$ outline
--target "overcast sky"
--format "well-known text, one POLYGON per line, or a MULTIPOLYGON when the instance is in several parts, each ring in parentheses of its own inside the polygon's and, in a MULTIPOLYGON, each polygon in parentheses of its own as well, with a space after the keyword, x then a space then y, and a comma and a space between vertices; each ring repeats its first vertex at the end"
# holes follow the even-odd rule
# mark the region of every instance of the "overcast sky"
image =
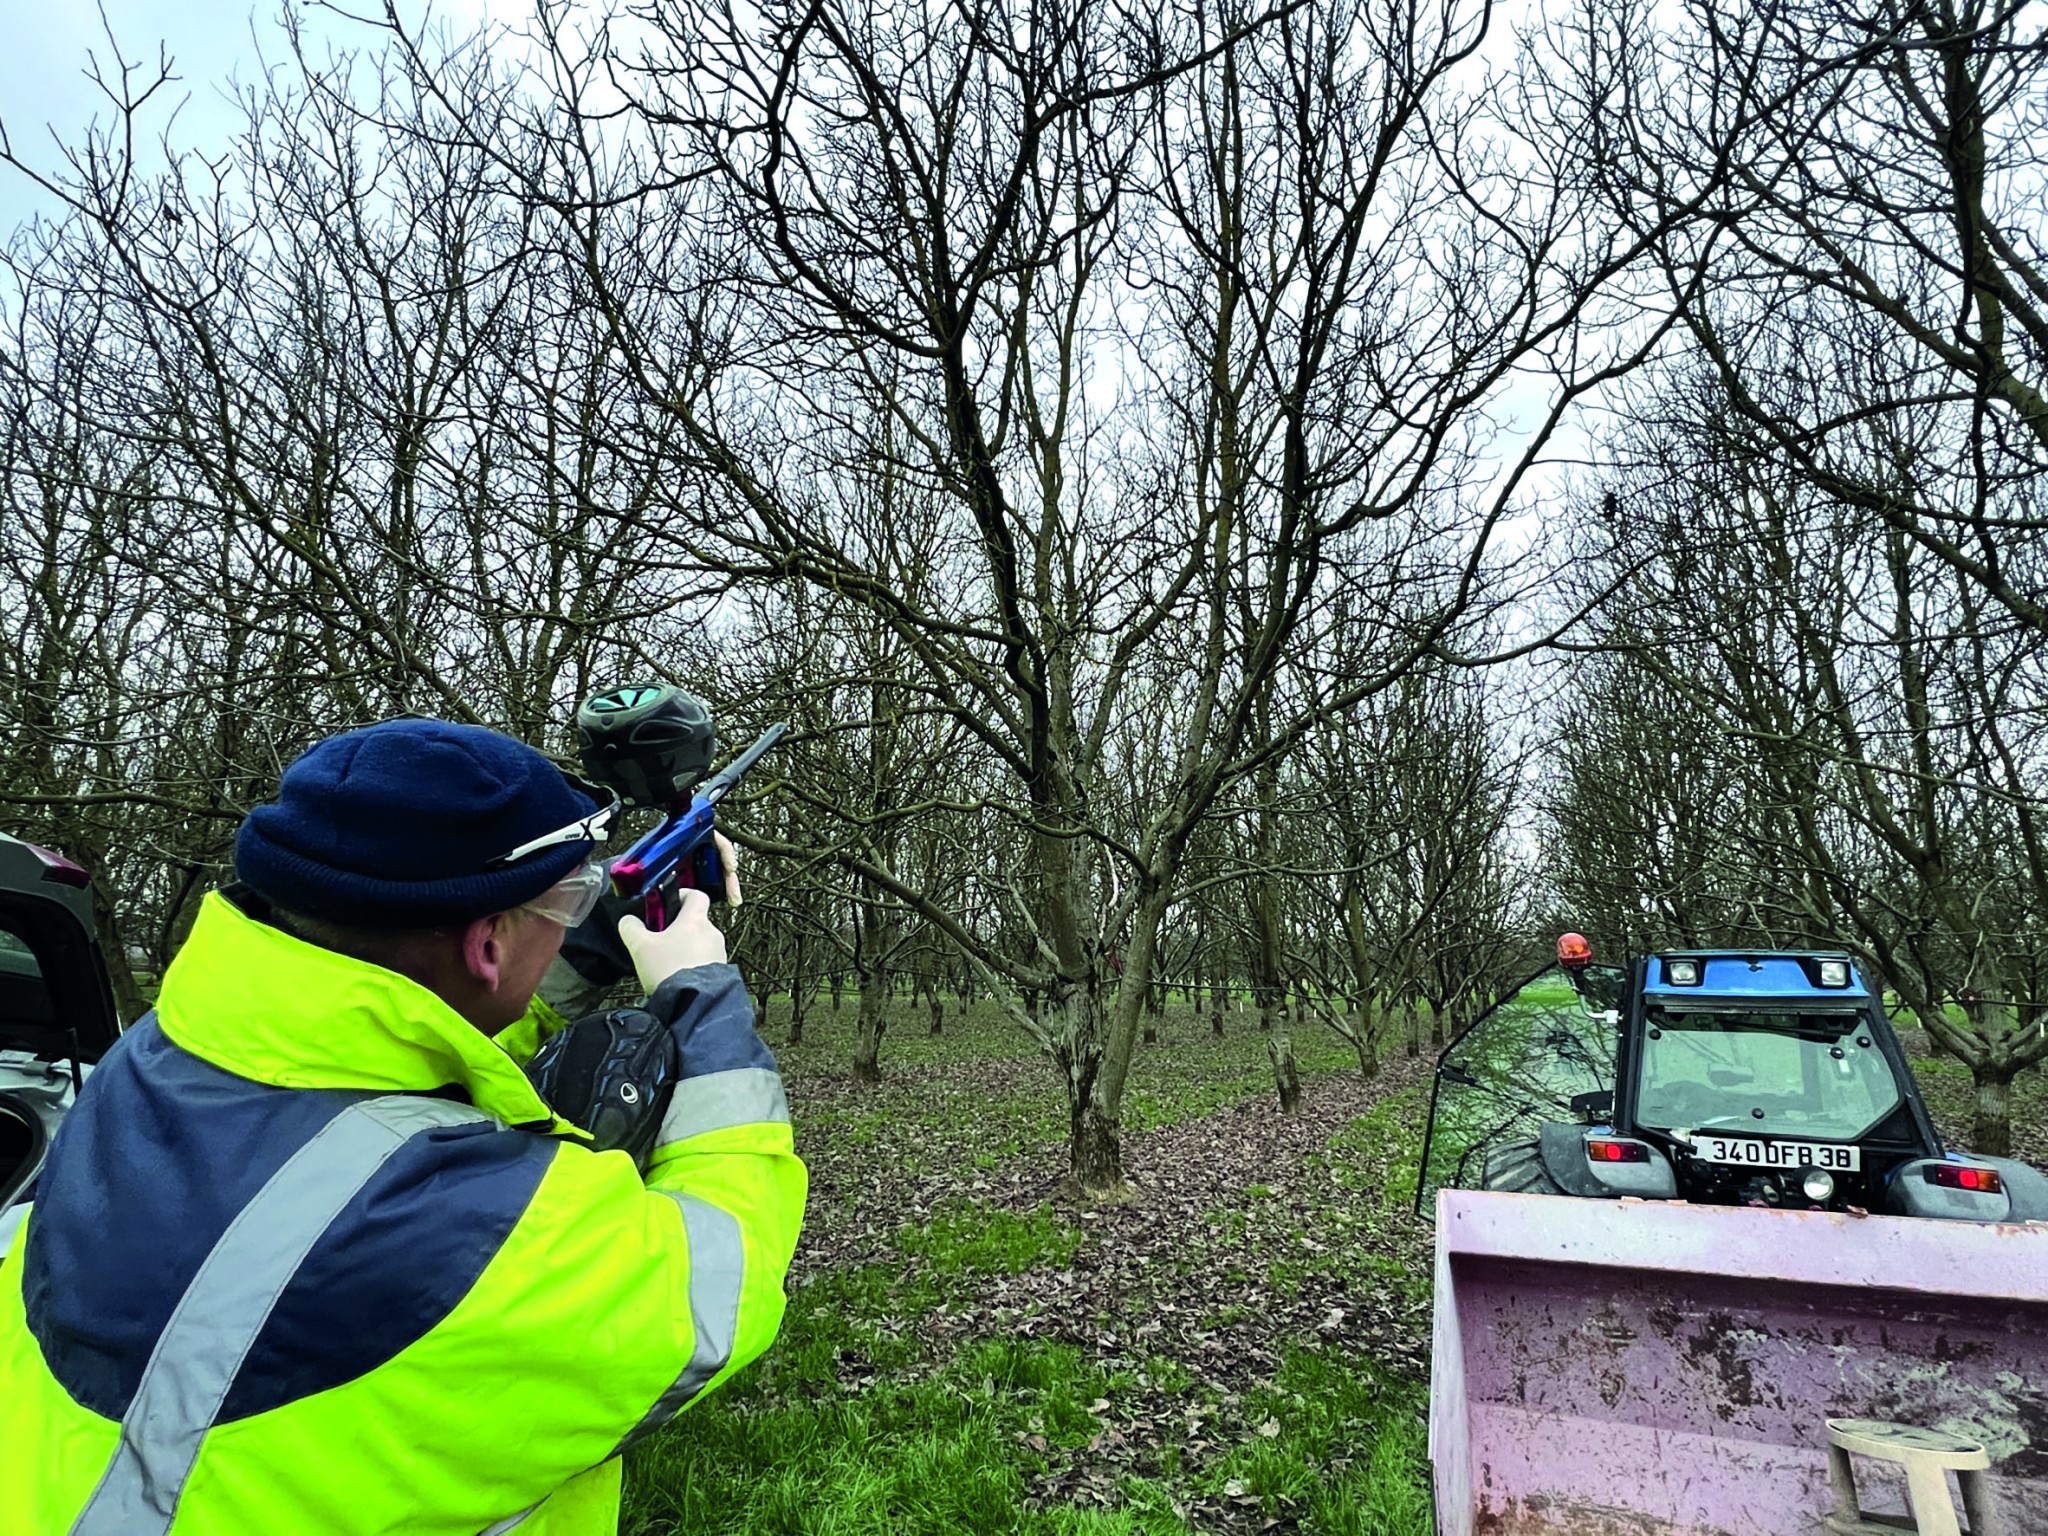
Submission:
MULTIPOLYGON (((76 144, 96 116, 104 123, 113 114, 86 74, 91 57, 110 61, 109 29, 127 60, 153 69, 160 47, 169 57, 177 80, 152 106, 147 126, 154 137, 169 123, 178 147, 217 153, 238 125, 239 115, 228 102, 229 84, 258 78, 266 58, 273 66, 290 55, 280 26, 281 0, 256 0, 255 10, 238 9, 235 0, 98 0, 0 0, 0 117, 18 156, 48 175, 62 167, 60 143, 76 144)), ((414 26, 428 15, 464 34, 487 16, 517 25, 530 13, 531 0, 399 0, 400 12, 414 26)), ((377 43, 377 33, 324 4, 282 0, 296 7, 312 51, 377 43)), ((0 241, 34 214, 54 212, 55 202, 20 172, 0 164, 0 241)), ((1509 386, 1498 418, 1507 428, 1498 449, 1503 455, 1521 442, 1540 417, 1548 391, 1525 380, 1509 386)), ((1582 437, 1568 430, 1552 452, 1568 457, 1581 450, 1582 437)), ((381 13, 381 0, 335 0, 344 9, 381 13)))
MULTIPOLYGON (((286 55, 277 0, 259 0, 254 12, 219 0, 100 0, 0 0, 0 117, 20 157, 45 172, 62 164, 52 133, 76 143, 96 114, 104 122, 110 115, 105 100, 85 76, 90 56, 108 60, 107 27, 129 60, 154 66, 161 45, 179 78, 151 119, 152 131, 161 130, 173 102, 182 101, 173 136, 181 145, 212 150, 230 134, 236 117, 223 100, 228 81, 255 79, 265 56, 274 63, 286 55)), ((47 196, 11 167, 0 166, 0 238, 29 216, 52 206, 47 196)), ((438 0, 433 14, 465 27, 483 14, 524 15, 526 0, 438 0)), ((298 7, 308 34, 346 46, 370 34, 318 5, 298 7)), ((401 13, 415 17, 425 10, 424 0, 408 0, 401 13)))

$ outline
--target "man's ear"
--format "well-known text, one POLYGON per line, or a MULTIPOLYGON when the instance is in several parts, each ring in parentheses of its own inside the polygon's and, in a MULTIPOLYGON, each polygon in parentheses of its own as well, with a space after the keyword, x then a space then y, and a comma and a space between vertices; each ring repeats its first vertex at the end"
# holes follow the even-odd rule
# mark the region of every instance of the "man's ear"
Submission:
POLYGON ((488 990, 495 991, 499 985, 504 961, 504 933, 507 914, 499 913, 477 919, 468 924, 462 932, 461 941, 464 966, 470 976, 488 990))

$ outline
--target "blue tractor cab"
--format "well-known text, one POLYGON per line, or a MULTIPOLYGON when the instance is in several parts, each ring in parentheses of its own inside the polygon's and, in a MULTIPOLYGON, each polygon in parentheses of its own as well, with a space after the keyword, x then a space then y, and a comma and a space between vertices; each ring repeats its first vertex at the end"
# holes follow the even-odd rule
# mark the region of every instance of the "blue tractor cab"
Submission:
POLYGON ((1950 1154, 1943 1146, 1879 997, 1850 955, 1837 951, 1682 950, 1649 954, 1621 967, 1594 965, 1583 940, 1569 934, 1558 965, 1541 972, 1447 1047, 1439 1063, 1422 1190, 1448 1186, 1605 1198, 1629 1196, 1710 1204, 1872 1211, 1990 1221, 2048 1219, 2048 1178, 2015 1160, 1950 1154))

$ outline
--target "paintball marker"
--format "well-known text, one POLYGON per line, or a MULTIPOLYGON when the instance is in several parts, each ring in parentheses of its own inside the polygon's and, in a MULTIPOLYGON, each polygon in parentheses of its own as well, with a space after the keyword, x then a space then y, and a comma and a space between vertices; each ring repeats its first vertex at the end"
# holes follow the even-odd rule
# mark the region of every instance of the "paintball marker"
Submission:
POLYGON ((578 707, 576 723, 581 759, 589 776, 617 792, 625 805, 662 810, 665 819, 609 866, 615 895, 640 900, 646 925, 653 930, 665 928, 676 912, 681 889, 702 889, 713 902, 724 900, 724 873, 713 837, 715 805, 787 732, 786 722, 772 725, 724 769, 707 777, 716 747, 715 728, 708 706, 693 694, 668 684, 627 685, 594 695, 578 707))

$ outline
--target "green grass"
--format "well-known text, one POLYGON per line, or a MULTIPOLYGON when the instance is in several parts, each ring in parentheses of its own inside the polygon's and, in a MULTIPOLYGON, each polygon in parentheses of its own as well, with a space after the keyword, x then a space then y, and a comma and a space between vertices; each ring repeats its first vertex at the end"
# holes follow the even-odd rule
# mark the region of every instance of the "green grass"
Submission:
MULTIPOLYGON (((1426 1383, 1391 1372, 1359 1350, 1304 1341, 1285 1347, 1278 1371, 1236 1406, 1252 1433, 1198 1475, 1197 1487, 1235 1503, 1252 1501, 1270 1519, 1290 1514, 1318 1536, 1427 1536, 1433 1529, 1426 1446, 1426 1383)), ((1311 1275, 1343 1275, 1350 1295, 1396 1295, 1412 1306, 1426 1306, 1429 1288, 1426 1269, 1367 1246, 1376 1237, 1407 1245, 1414 1235, 1408 1201, 1419 1153, 1417 1134, 1424 1096, 1413 1088, 1383 1102, 1332 1138, 1327 1154, 1309 1160, 1307 1185, 1331 1191, 1329 1206, 1309 1213, 1282 1211, 1270 1190, 1256 1184, 1243 1191, 1244 1202, 1206 1212, 1206 1223, 1227 1242, 1246 1236, 1251 1224, 1261 1224, 1253 1246, 1274 1255, 1259 1280, 1263 1291, 1293 1296, 1311 1275)), ((1193 1271, 1206 1261, 1192 1256, 1183 1262, 1193 1271)), ((1229 1322, 1225 1307, 1211 1321, 1229 1322)))
POLYGON ((1576 1002, 1576 993, 1570 981, 1560 975, 1539 980, 1524 986, 1516 996, 1519 1001, 1549 1007, 1569 1006, 1576 1002))
POLYGON ((1426 1463, 1426 1390, 1422 1384, 1388 1376, 1367 1359, 1345 1352, 1288 1348, 1271 1383, 1246 1396, 1245 1417, 1257 1426, 1251 1438, 1228 1453, 1206 1476, 1212 1492, 1256 1498, 1264 1512, 1274 1516, 1284 1507, 1302 1511, 1306 1528, 1336 1536, 1424 1536, 1431 1528, 1432 1509, 1426 1463))
POLYGON ((1044 1206, 1026 1216, 964 1204, 935 1216, 924 1226, 905 1229, 896 1239, 901 1252, 924 1259, 935 1273, 947 1276, 968 1273, 1017 1275, 1039 1266, 1062 1267, 1071 1261, 1082 1235, 1044 1206))
MULTIPOLYGON (((1131 1533, 1181 1529, 1138 1507, 1112 1513, 1026 1506, 1027 1484, 1059 1455, 1085 1446, 1102 1425, 1091 1410, 1116 1383, 1069 1345, 999 1338, 971 1344, 927 1374, 883 1371, 856 1393, 840 1391, 840 1382, 789 1361, 768 1386, 756 1378, 685 1416, 629 1460, 626 1536, 660 1533, 889 1533, 1048 1532, 1131 1533), (784 1395, 802 1383, 821 1389, 816 1396, 784 1395)), ((822 1337, 777 1345, 788 1358, 813 1360, 822 1337)), ((819 1328, 829 1337, 845 1324, 815 1312, 791 1329, 819 1328)))
MULTIPOLYGON (((988 1001, 963 1012, 950 1006, 944 1035, 930 1037, 922 1010, 896 1000, 880 1053, 884 1081, 879 1089, 806 1109, 799 1119, 799 1143, 827 1138, 836 1146, 888 1157, 907 1169, 987 1171, 1023 1154, 1057 1154, 1069 1135, 1068 1111, 1057 1069, 1008 1015, 988 1001), (992 1093, 982 1068, 1000 1063, 1000 1091, 992 1093)), ((1200 1118, 1273 1090, 1266 1040, 1251 1012, 1227 1014, 1225 1037, 1213 1036, 1208 1015, 1176 1001, 1159 1020, 1163 1046, 1138 1046, 1124 1097, 1122 1124, 1126 1133, 1139 1133, 1200 1118)), ((855 1011, 851 998, 838 1014, 814 1004, 800 1045, 786 1044, 787 1002, 772 1008, 766 1034, 791 1080, 844 1074, 852 1057, 855 1011)), ((1303 1078, 1358 1069, 1351 1047, 1323 1024, 1297 1018, 1289 1031, 1303 1078)), ((1384 1039, 1382 1054, 1398 1054, 1403 1043, 1384 1039)))
MULTIPOLYGON (((1371 1358, 1337 1351, 1311 1352, 1297 1348, 1286 1351, 1271 1389, 1272 1418, 1279 1422, 1274 1455, 1328 1469, 1307 1492, 1306 1528, 1332 1536, 1429 1536, 1435 1527, 1427 1451, 1427 1383, 1390 1374, 1371 1358)), ((1320 1235, 1328 1250, 1320 1263, 1345 1273, 1355 1294, 1395 1294, 1415 1309, 1426 1308, 1432 1283, 1427 1268, 1365 1247, 1367 1237, 1415 1239, 1410 1202, 1420 1163, 1420 1122, 1426 1112, 1426 1093, 1412 1088, 1385 1100, 1333 1138, 1327 1164, 1332 1189, 1350 1198, 1334 1208, 1320 1235)), ((1284 1475, 1280 1462, 1259 1468, 1261 1477, 1284 1475)))
MULTIPOLYGON (((1263 1082, 1269 1073, 1263 1033, 1252 1010, 1226 1012, 1224 1038, 1214 1038, 1208 1013, 1175 999, 1155 1021, 1169 1050, 1139 1045, 1130 1087, 1213 1089, 1221 1079, 1249 1076, 1263 1082)), ((1001 1007, 983 999, 964 1011, 949 1000, 943 1034, 930 1036, 926 1012, 900 996, 891 1003, 881 1049, 883 1073, 915 1073, 996 1062, 1035 1060, 1042 1054, 1035 1040, 1001 1007)), ((807 1012, 803 1042, 793 1046, 786 1043, 791 1011, 785 996, 771 998, 764 1034, 788 1068, 797 1072, 843 1070, 852 1050, 856 1013, 852 999, 836 1014, 821 1000, 807 1012)), ((1288 1026, 1303 1071, 1355 1068, 1356 1060, 1348 1043, 1314 1018, 1293 1017, 1288 1026)), ((1400 1042, 1387 1040, 1382 1051, 1398 1051, 1400 1042)))
MULTIPOLYGON (((786 1050, 803 1145, 841 1157, 888 1157, 917 1168, 959 1170, 961 1190, 895 1233, 893 1260, 809 1274, 794 1288, 781 1337, 765 1358, 629 1456, 622 1536, 870 1536, 1011 1536, 1181 1536, 1205 1526, 1194 1505, 1284 1512, 1314 1536, 1428 1536, 1421 1382, 1392 1374, 1364 1354, 1308 1339, 1281 1348, 1278 1368, 1239 1399, 1204 1374, 1204 1362, 1167 1355, 1096 1357, 1077 1345, 959 1323, 965 1304, 1002 1285, 1028 1317, 1031 1274, 1064 1269, 1088 1240, 1084 1228, 1049 1206, 1022 1213, 976 1203, 969 1185, 976 1169, 1062 1144, 1066 1114, 1051 1067, 978 1073, 977 1063, 1016 1061, 1018 1030, 986 1011, 933 1041, 912 1014, 884 1044, 885 1083, 869 1094, 836 1087, 823 1114, 802 1111, 804 1073, 842 1071, 854 1020, 850 1004, 834 1029, 829 1012, 814 1013, 804 1046, 786 1050), (1148 1419, 1146 1455, 1109 1462, 1090 1447, 1141 1409, 1148 1419)), ((1259 1184, 1210 1214, 1219 1234, 1284 1232, 1291 1240, 1230 1257, 1230 1273, 1279 1293, 1319 1270, 1339 1270, 1373 1293, 1407 1293, 1427 1279, 1356 1242, 1403 1214, 1407 1192, 1382 1172, 1387 1149, 1417 1136, 1414 1093, 1353 1123, 1308 1170, 1308 1203, 1259 1184)), ((1164 1024, 1171 1050, 1140 1050, 1126 1129, 1176 1123, 1271 1090, 1264 1038, 1247 1015, 1215 1042, 1205 1016, 1175 1008, 1164 1024)), ((1356 1069, 1348 1046, 1327 1031, 1294 1032, 1304 1072, 1356 1069)), ((1212 1270, 1191 1254, 1178 1297, 1199 1307, 1212 1270)))

